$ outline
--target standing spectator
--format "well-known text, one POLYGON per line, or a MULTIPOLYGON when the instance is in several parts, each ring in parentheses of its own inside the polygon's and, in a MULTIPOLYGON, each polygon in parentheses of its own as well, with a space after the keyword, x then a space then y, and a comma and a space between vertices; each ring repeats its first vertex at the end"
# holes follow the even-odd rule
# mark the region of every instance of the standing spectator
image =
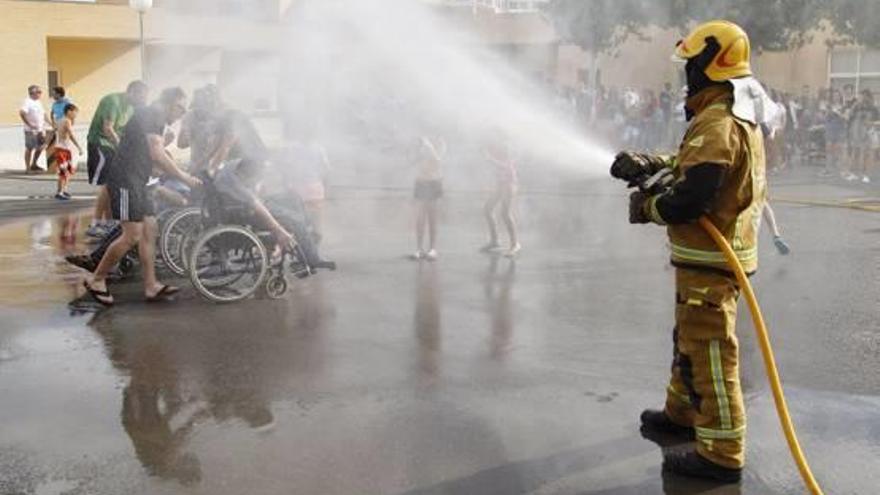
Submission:
POLYGON ((662 125, 661 130, 661 144, 663 147, 670 146, 674 146, 674 139, 672 136, 672 114, 673 104, 672 87, 670 83, 664 83, 663 89, 660 93, 658 99, 661 116, 662 125))
POLYGON ((825 115, 826 143, 826 164, 823 176, 828 176, 832 175, 836 172, 843 174, 848 169, 846 165, 846 106, 842 93, 837 89, 830 90, 830 98, 825 115))
POLYGON ((122 138, 123 129, 134 114, 135 108, 145 106, 148 90, 147 86, 141 80, 130 83, 125 93, 113 93, 102 98, 92 119, 87 138, 88 160, 87 164, 89 183, 99 187, 98 195, 91 224, 87 232, 89 236, 102 237, 109 226, 111 215, 109 194, 105 185, 108 177, 108 167, 111 163, 122 138))
POLYGON ((849 112, 855 105, 859 101, 855 94, 855 89, 854 85, 850 84, 845 84, 843 92, 844 106, 846 111, 849 112))
POLYGON ((870 90, 866 89, 861 92, 861 97, 852 109, 848 123, 848 131, 851 144, 853 164, 851 171, 845 175, 846 180, 853 181, 858 179, 860 174, 863 183, 870 183, 869 171, 872 152, 870 144, 870 135, 874 122, 880 120, 880 113, 874 103, 873 95, 870 90))
POLYGON ((106 279, 110 271, 127 252, 137 246, 142 269, 145 299, 149 302, 162 301, 179 291, 178 288, 158 283, 155 270, 155 243, 157 226, 152 203, 147 194, 146 187, 154 168, 160 169, 192 187, 199 185, 200 181, 180 169, 167 152, 165 136, 166 127, 178 121, 186 112, 186 95, 181 88, 169 88, 163 91, 158 101, 148 107, 140 108, 125 126, 113 166, 109 171, 107 183, 113 217, 122 223, 123 233, 107 250, 97 268, 91 283, 85 280, 84 285, 92 297, 101 304, 109 306, 114 304, 114 299, 107 289, 106 279))
POLYGON ((640 141, 642 117, 641 112, 641 101, 637 92, 630 88, 623 93, 622 100, 623 105, 622 122, 622 139, 625 148, 634 149, 638 149, 640 141))
POLYGON ((798 137, 800 133, 800 123, 798 119, 800 112, 800 105, 790 93, 784 93, 783 98, 784 105, 787 112, 786 117, 785 141, 786 145, 785 158, 782 162, 780 167, 775 170, 777 172, 784 170, 787 166, 793 163, 798 157, 798 137))
POLYGON ((585 125, 593 122, 595 115, 595 103, 596 97, 595 88, 591 87, 585 81, 581 83, 581 88, 577 95, 577 112, 580 119, 580 124, 585 125))
POLYGON ((50 121, 53 129, 57 129, 59 123, 65 116, 65 108, 71 101, 66 95, 66 91, 64 87, 58 86, 52 89, 52 97, 54 101, 51 107, 50 115, 50 121))
POLYGON ((785 167, 786 154, 785 151, 786 141, 785 141, 788 116, 785 106, 779 102, 780 95, 775 91, 771 91, 772 108, 767 108, 767 122, 762 124, 765 140, 767 170, 772 174, 785 167))
POLYGON ((679 91, 678 98, 673 108, 673 117, 674 125, 669 126, 673 128, 673 144, 672 149, 678 149, 679 145, 685 134, 688 123, 687 117, 688 111, 686 107, 687 93, 687 87, 683 86, 679 91))
POLYGON ((805 165, 809 163, 810 139, 810 135, 812 107, 812 100, 810 96, 810 89, 808 85, 803 85, 799 96, 794 97, 795 106, 793 111, 796 115, 797 126, 796 143, 799 154, 800 165, 805 165))
POLYGON ((880 121, 875 120, 871 124, 869 131, 869 143, 870 149, 869 156, 866 160, 864 173, 862 182, 866 184, 870 182, 870 173, 874 165, 880 156, 880 121))
POLYGON ((660 107, 659 98, 653 90, 648 91, 650 98, 652 110, 649 113, 649 125, 651 129, 650 136, 650 148, 656 150, 660 149, 663 146, 662 139, 665 134, 664 131, 664 125, 665 123, 664 116, 660 107))
POLYGON ((24 157, 26 173, 44 171, 36 164, 46 145, 45 127, 47 122, 46 114, 40 99, 42 95, 42 90, 38 85, 33 85, 28 88, 28 97, 24 101, 19 111, 19 115, 24 125, 25 150, 24 157))
POLYGON ((73 103, 67 103, 64 109, 63 117, 55 122, 57 126, 56 135, 56 142, 53 146, 55 151, 55 159, 58 169, 58 181, 57 192, 55 198, 61 200, 68 200, 71 196, 68 191, 68 186, 70 178, 75 174, 76 169, 72 153, 74 145, 80 156, 84 153, 74 134, 73 126, 78 113, 78 109, 73 103))

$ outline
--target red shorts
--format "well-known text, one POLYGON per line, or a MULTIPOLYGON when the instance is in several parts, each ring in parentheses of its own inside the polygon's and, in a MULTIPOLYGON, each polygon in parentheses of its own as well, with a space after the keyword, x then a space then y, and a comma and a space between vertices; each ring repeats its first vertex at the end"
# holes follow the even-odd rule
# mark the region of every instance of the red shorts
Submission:
POLYGON ((54 155, 55 161, 58 167, 59 176, 64 177, 69 177, 75 174, 76 170, 76 166, 72 158, 72 152, 69 150, 61 148, 56 148, 54 155))

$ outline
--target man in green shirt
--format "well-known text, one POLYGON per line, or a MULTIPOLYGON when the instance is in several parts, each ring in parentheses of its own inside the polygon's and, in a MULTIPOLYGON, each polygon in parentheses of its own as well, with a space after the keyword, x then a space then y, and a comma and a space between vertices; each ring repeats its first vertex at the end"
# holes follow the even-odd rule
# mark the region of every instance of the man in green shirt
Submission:
POLYGON ((108 174, 106 169, 110 166, 121 138, 121 132, 134 113, 135 108, 146 105, 148 87, 141 81, 132 81, 124 93, 112 93, 102 98, 92 119, 87 138, 87 165, 89 182, 99 187, 98 196, 92 221, 88 232, 90 236, 100 237, 105 229, 105 225, 110 219, 110 198, 105 185, 108 174))

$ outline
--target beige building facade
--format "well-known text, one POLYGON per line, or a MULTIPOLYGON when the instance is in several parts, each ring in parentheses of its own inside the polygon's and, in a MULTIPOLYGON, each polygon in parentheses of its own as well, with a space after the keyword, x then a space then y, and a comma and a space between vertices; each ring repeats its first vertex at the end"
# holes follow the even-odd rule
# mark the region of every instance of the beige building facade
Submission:
MULTIPOLYGON (((138 16, 126 5, 0 0, 0 39, 5 40, 0 46, 0 64, 6 69, 0 81, 0 125, 20 122, 17 114, 21 103, 27 96, 27 86, 37 84, 45 88, 52 82, 67 86, 70 93, 87 113, 94 108, 96 100, 105 92, 116 91, 139 73, 138 31, 138 16)), ((48 92, 44 92, 45 103, 49 103, 48 92)))
MULTIPOLYGON (((0 125, 19 124, 18 110, 32 83, 46 88, 56 85, 64 86, 69 96, 81 109, 81 120, 89 120, 102 95, 123 90, 130 81, 141 77, 140 37, 138 13, 128 6, 128 0, 0 0, 0 66, 5 68, 0 84, 0 125)), ((248 70, 258 78, 267 73, 261 67, 281 38, 280 21, 293 0, 156 0, 153 7, 144 17, 147 60, 146 80, 154 88, 175 83, 189 89, 200 83, 227 80, 234 87, 236 81, 232 74, 248 70)), ((272 101, 253 101, 253 105, 271 105, 272 101)), ((49 93, 44 91, 44 105, 50 105, 49 93)))

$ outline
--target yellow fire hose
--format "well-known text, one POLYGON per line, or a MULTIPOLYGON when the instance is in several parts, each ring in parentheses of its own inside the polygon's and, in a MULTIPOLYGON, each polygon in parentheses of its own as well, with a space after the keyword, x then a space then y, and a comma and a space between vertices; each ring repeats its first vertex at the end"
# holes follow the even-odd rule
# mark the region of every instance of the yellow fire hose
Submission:
POLYGON ((822 495, 822 491, 812 473, 798 441, 794 427, 787 407, 766 326, 757 300, 751 285, 739 261, 731 247, 721 233, 706 216, 699 218, 699 223, 713 239, 723 253, 729 266, 733 271, 745 296, 755 327, 777 412, 790 450, 793 458, 807 487, 813 495, 822 495))

